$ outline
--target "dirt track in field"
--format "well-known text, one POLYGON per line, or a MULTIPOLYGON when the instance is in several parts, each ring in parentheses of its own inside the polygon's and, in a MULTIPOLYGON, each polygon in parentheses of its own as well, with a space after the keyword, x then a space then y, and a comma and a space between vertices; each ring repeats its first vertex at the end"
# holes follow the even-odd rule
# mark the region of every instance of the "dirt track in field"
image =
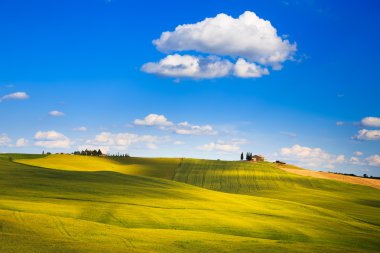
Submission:
POLYGON ((379 189, 380 189, 380 180, 367 178, 356 177, 343 175, 324 172, 320 172, 308 170, 300 169, 286 168, 288 167, 281 166, 279 168, 285 171, 299 175, 325 179, 330 179, 344 182, 348 183, 364 185, 379 189))

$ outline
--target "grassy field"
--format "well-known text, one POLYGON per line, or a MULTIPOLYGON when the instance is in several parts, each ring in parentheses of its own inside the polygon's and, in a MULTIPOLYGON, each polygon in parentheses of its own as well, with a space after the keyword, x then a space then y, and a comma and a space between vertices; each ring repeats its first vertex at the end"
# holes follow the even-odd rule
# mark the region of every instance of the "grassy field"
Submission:
POLYGON ((0 252, 292 252, 380 252, 380 191, 368 187, 294 175, 278 169, 275 165, 268 163, 230 162, 188 159, 104 158, 62 155, 36 156, 5 154, 0 156, 0 252))

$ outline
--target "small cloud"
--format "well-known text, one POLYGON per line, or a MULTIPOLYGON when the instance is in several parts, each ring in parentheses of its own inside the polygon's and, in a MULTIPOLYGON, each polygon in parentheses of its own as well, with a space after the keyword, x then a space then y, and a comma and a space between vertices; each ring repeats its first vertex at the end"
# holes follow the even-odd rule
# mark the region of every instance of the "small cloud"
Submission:
POLYGON ((213 129, 213 127, 209 125, 193 125, 185 121, 178 124, 175 128, 175 133, 183 135, 214 135, 218 133, 213 129))
POLYGON ((380 140, 380 130, 371 130, 363 129, 358 132, 358 135, 357 135, 353 137, 354 139, 363 140, 374 140, 372 141, 380 140))
POLYGON ((358 157, 352 156, 354 157, 351 157, 349 162, 352 164, 357 165, 363 165, 365 164, 361 161, 360 160, 358 157))
POLYGON ((1 146, 10 147, 11 145, 12 140, 7 136, 9 135, 2 133, 4 134, 0 134, 0 148, 1 146))
POLYGON ((57 117, 64 116, 64 113, 56 110, 52 110, 54 111, 50 111, 49 114, 50 116, 57 117))
POLYGON ((367 161, 369 165, 374 166, 380 166, 380 155, 373 155, 371 156, 367 158, 366 157, 366 161, 367 161))
POLYGON ((337 155, 331 154, 325 151, 320 148, 314 148, 303 146, 297 144, 290 147, 285 147, 280 149, 280 154, 283 158, 288 160, 299 164, 306 167, 319 168, 324 168, 331 169, 335 168, 335 164, 339 164, 347 162, 344 155, 337 155))
POLYGON ((345 156, 343 155, 339 155, 338 157, 337 155, 336 162, 338 163, 342 163, 346 162, 345 156))
POLYGON ((177 134, 184 135, 213 135, 217 134, 217 130, 216 132, 211 125, 195 125, 191 124, 186 121, 175 124, 167 119, 164 115, 153 114, 149 114, 143 119, 136 119, 133 123, 140 126, 154 126, 159 127, 160 130, 171 131, 177 134))
POLYGON ((362 119, 361 122, 364 126, 371 127, 380 127, 380 117, 366 117, 362 119))
POLYGON ((24 147, 28 146, 29 142, 27 139, 23 138, 19 138, 16 142, 16 147, 24 147))
POLYGON ((280 134, 287 136, 291 138, 296 138, 297 136, 297 134, 292 132, 280 132, 280 134))
POLYGON ((25 92, 17 92, 9 94, 3 96, 0 98, 0 102, 7 100, 24 100, 29 98, 29 95, 25 92))
POLYGON ((341 126, 345 124, 343 121, 337 121, 336 124, 337 126, 341 126))
POLYGON ((182 141, 181 141, 174 141, 173 144, 176 145, 182 145, 186 143, 182 141))
POLYGON ((196 147, 200 150, 206 151, 210 151, 227 152, 227 153, 232 152, 236 152, 240 151, 240 145, 248 143, 247 142, 247 140, 243 139, 235 139, 233 140, 228 142, 220 140, 216 142, 211 142, 207 144, 200 146, 196 147))
POLYGON ((136 125, 145 126, 161 126, 159 127, 170 126, 174 124, 168 120, 164 115, 153 114, 149 114, 143 119, 138 119, 134 120, 134 124, 136 125))
POLYGON ((362 156, 363 154, 363 152, 359 151, 354 152, 354 155, 357 156, 362 156))
POLYGON ((140 135, 129 133, 121 133, 101 132, 100 134, 96 135, 94 139, 90 139, 85 142, 85 145, 80 145, 79 149, 87 148, 91 147, 91 149, 96 149, 100 148, 102 151, 108 152, 112 150, 117 151, 127 151, 131 147, 139 147, 151 149, 157 149, 159 144, 168 141, 168 138, 149 135, 140 135))
POLYGON ((84 126, 80 126, 82 127, 73 128, 73 131, 82 132, 88 131, 86 130, 88 129, 84 126))
POLYGON ((71 143, 70 139, 61 133, 60 133, 53 130, 49 131, 39 131, 35 134, 34 139, 35 137, 35 141, 34 145, 36 146, 48 148, 69 148, 71 144, 71 143))

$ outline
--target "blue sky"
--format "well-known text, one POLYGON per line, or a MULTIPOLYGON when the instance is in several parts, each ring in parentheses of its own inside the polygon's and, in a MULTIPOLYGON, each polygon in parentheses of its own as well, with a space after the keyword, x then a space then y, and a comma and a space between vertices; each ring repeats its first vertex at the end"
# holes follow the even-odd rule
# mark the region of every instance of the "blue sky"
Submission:
POLYGON ((376 13, 380 4, 375 1, 320 1, 316 0, 260 1, 146 1, 99 0, 63 1, 33 1, 5 0, 0 2, 0 116, 0 152, 71 152, 80 148, 100 148, 109 152, 126 152, 136 156, 197 157, 206 158, 237 159, 242 151, 263 154, 270 160, 280 159, 313 169, 375 175, 380 176, 380 108, 379 104, 380 84, 379 70, 380 18, 376 13))

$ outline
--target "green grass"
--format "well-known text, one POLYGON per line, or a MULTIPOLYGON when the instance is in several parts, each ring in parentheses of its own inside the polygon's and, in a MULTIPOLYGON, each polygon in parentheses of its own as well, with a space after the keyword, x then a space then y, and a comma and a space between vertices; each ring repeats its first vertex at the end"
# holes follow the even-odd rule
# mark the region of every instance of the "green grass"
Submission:
POLYGON ((0 155, 0 252, 291 252, 378 252, 380 248, 380 191, 369 187, 345 184, 334 181, 297 176, 278 169, 273 164, 261 163, 229 162, 189 159, 104 158, 54 155, 44 157, 32 157, 8 155, 0 155), (8 156, 13 156, 17 163, 9 161, 8 156), (38 167, 18 163, 24 162, 38 167))
POLYGON ((14 159, 23 159, 18 161, 24 164, 41 167, 74 171, 111 171, 126 174, 139 175, 169 179, 174 177, 175 170, 179 163, 180 159, 170 158, 152 158, 148 159, 144 158, 132 158, 110 157, 101 157, 79 156, 68 155, 64 154, 65 155, 51 155, 44 157, 22 157, 20 155, 14 159))

